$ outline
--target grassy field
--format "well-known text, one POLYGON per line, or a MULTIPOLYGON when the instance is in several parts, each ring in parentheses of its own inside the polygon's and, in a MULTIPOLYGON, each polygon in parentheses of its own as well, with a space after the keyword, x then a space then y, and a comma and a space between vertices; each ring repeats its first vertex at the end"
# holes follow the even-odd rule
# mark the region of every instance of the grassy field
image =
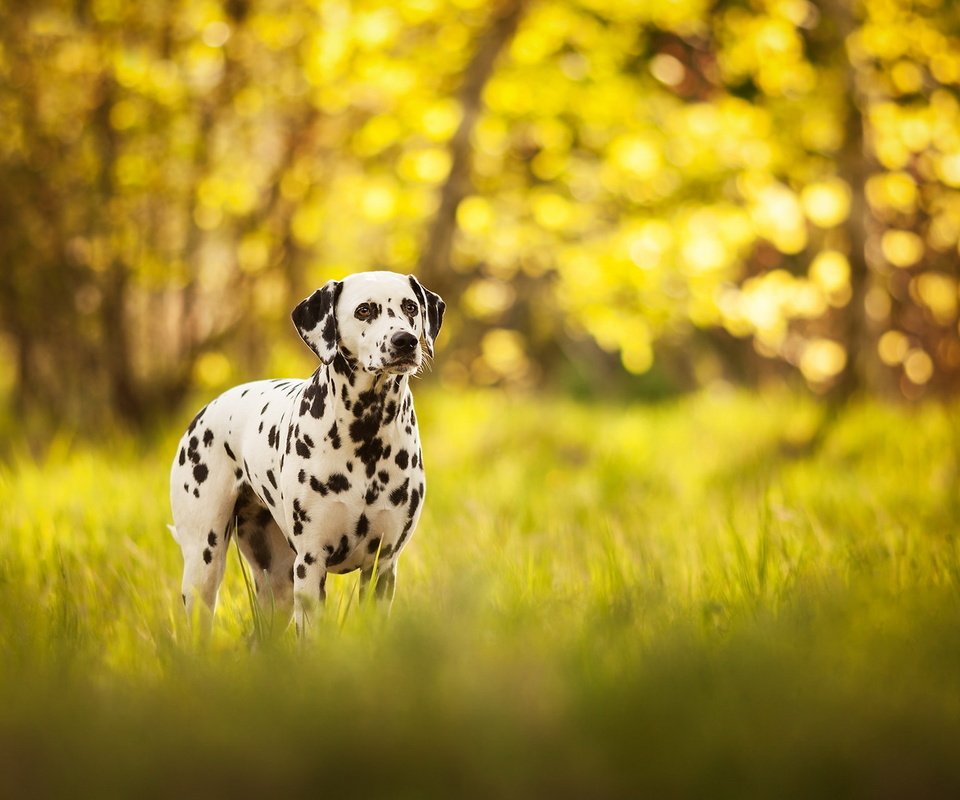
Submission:
POLYGON ((152 442, 117 437, 92 445, 60 435, 40 459, 13 440, 0 467, 0 795, 7 797, 280 797, 285 794, 379 797, 960 797, 960 409, 931 406, 916 412, 863 404, 846 410, 814 455, 802 452, 820 417, 816 405, 789 395, 706 394, 660 406, 588 405, 566 400, 476 393, 453 397, 424 389, 417 395, 429 480, 425 517, 400 563, 397 598, 389 618, 356 598, 357 575, 331 579, 326 614, 313 641, 301 647, 289 632, 250 648, 251 616, 236 554, 232 552, 212 642, 194 643, 179 604, 180 552, 168 534, 167 467, 187 412, 152 442))

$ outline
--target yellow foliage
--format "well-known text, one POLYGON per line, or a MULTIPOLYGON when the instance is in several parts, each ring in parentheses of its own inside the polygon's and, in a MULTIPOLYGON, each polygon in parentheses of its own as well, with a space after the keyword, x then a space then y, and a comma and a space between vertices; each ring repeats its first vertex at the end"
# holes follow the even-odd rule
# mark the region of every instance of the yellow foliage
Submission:
POLYGON ((916 234, 911 231, 901 230, 887 230, 881 237, 881 247, 884 257, 894 266, 904 268, 912 266, 922 258, 924 250, 923 240, 916 234))
POLYGON ((533 216, 538 225, 551 230, 563 230, 573 221, 574 211, 570 203, 560 195, 549 191, 537 191, 531 197, 530 202, 533 216))
POLYGON ((934 365, 932 359, 926 352, 921 349, 913 349, 906 356, 903 361, 903 365, 904 373, 911 382, 917 385, 922 385, 927 383, 933 377, 934 369, 934 365))
POLYGON ((960 187, 960 151, 942 155, 937 162, 937 173, 939 178, 947 185, 953 187, 960 187))
POLYGON ((907 336, 901 332, 896 330, 888 330, 879 338, 877 348, 879 357, 883 363, 889 366, 895 366, 901 364, 909 349, 909 340, 907 336))
POLYGON ((461 229, 468 233, 475 234, 481 234, 489 231, 494 218, 490 202, 484 198, 475 195, 464 199, 458 207, 457 214, 458 223, 461 229))
POLYGON ((509 379, 517 380, 523 377, 529 369, 529 363, 526 356, 523 337, 516 331, 505 329, 495 329, 485 334, 481 342, 481 350, 485 364, 491 368, 498 376, 509 379))
POLYGON ((758 235, 768 240, 782 252, 790 254, 800 252, 807 245, 807 232, 800 202, 795 193, 782 184, 772 181, 763 186, 752 198, 751 214, 758 235))
POLYGON ((958 311, 958 289, 956 279, 952 276, 944 273, 934 272, 926 272, 911 280, 911 294, 915 294, 920 303, 929 309, 937 323, 943 325, 948 325, 956 319, 958 311))
POLYGON ((810 266, 809 275, 814 284, 822 291, 831 306, 842 307, 848 303, 852 294, 850 283, 850 264, 846 257, 838 251, 822 251, 815 257, 810 266))
POLYGON ((827 180, 810 184, 804 188, 801 194, 801 201, 807 217, 815 224, 823 228, 835 227, 847 219, 850 210, 851 194, 849 185, 843 180, 838 178, 832 178, 827 180))
POLYGON ((509 283, 497 280, 483 279, 472 282, 465 292, 463 298, 464 310, 473 317, 480 319, 485 319, 499 316, 508 310, 514 303, 516 296, 515 290, 509 283))
POLYGON ((638 136, 623 136, 614 141, 611 146, 610 157, 616 166, 633 176, 640 179, 648 179, 654 176, 660 168, 661 162, 660 152, 656 145, 647 138, 638 136))
POLYGON ((202 386, 207 389, 216 389, 224 387, 229 381, 232 374, 232 367, 231 360, 223 353, 219 351, 210 351, 202 354, 197 360, 194 366, 194 378, 202 386))
POLYGON ((866 182, 865 189, 868 201, 875 208, 879 210, 887 208, 903 213, 912 213, 916 207, 918 200, 918 193, 916 183, 912 176, 902 171, 893 171, 871 176, 866 182))
POLYGON ((830 380, 840 373, 846 365, 847 354, 843 346, 837 342, 823 338, 818 338, 805 343, 802 352, 799 365, 802 373, 807 380, 815 384, 830 380))
POLYGON ((450 156, 447 150, 439 148, 428 148, 407 152, 401 157, 398 167, 398 171, 401 177, 409 181, 416 181, 429 184, 440 184, 447 176, 451 163, 450 156))
POLYGON ((373 182, 363 188, 360 199, 360 209, 363 215, 371 222, 385 222, 393 218, 397 210, 398 198, 396 188, 393 183, 385 179, 373 182))

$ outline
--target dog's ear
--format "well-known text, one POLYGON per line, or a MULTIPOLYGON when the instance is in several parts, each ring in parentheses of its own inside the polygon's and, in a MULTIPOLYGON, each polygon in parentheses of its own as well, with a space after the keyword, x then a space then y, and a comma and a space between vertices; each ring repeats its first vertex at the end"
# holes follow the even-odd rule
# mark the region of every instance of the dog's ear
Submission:
POLYGON ((299 334, 305 342, 324 364, 330 364, 336 356, 339 337, 336 318, 336 305, 342 289, 342 282, 331 280, 299 304, 292 312, 292 320, 299 334))
POLYGON ((432 357, 434 353, 434 343, 441 327, 445 308, 445 304, 441 297, 422 286, 415 276, 410 275, 409 280, 412 288, 420 303, 423 328, 427 355, 432 357))

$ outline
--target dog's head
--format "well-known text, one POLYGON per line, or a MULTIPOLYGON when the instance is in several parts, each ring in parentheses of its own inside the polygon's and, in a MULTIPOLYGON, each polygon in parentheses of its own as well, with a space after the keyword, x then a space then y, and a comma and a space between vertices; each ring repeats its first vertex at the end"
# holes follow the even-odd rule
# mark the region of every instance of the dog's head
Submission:
POLYGON ((384 271, 356 273, 340 281, 330 281, 299 304, 293 311, 292 319, 302 338, 325 364, 331 364, 339 351, 359 368, 369 372, 387 372, 397 374, 410 374, 420 368, 424 356, 433 356, 433 345, 441 327, 445 304, 439 296, 423 287, 415 277, 384 271))

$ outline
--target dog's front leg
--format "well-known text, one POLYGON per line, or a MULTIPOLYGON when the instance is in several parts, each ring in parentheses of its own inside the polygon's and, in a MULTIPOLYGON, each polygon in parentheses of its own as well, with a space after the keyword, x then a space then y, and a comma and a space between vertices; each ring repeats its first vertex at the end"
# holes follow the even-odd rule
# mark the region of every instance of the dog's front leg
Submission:
POLYGON ((294 569, 294 617, 297 631, 300 636, 305 636, 317 614, 319 614, 325 601, 326 566, 323 562, 308 552, 297 556, 294 569))
POLYGON ((370 582, 375 580, 375 595, 378 601, 382 601, 388 608, 392 603, 396 589, 396 583, 397 561, 393 560, 387 564, 379 564, 376 576, 372 567, 361 572, 360 581, 360 593, 363 598, 369 591, 370 582))

